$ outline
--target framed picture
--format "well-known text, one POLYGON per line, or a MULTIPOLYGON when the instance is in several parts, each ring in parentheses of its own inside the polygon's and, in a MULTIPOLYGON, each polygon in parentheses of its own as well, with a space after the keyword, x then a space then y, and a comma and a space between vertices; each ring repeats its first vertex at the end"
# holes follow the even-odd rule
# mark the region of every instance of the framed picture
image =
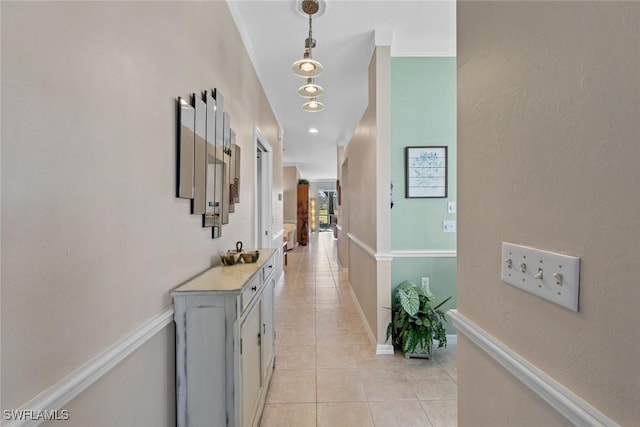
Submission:
POLYGON ((447 177, 447 146, 420 146, 418 147, 405 147, 406 198, 446 198, 448 194, 447 177))

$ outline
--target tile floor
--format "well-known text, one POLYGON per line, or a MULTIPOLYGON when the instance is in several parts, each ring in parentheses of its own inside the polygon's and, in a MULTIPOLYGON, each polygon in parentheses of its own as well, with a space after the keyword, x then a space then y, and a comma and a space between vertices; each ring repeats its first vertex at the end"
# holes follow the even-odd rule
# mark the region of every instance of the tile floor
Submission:
POLYGON ((447 349, 437 349, 432 360, 406 359, 400 355, 375 355, 374 347, 367 335, 349 286, 346 274, 342 273, 337 258, 337 248, 332 232, 313 233, 309 246, 300 246, 288 253, 288 264, 285 268, 285 281, 276 287, 276 306, 277 346, 276 367, 266 400, 261 427, 304 427, 308 426, 347 427, 373 426, 430 427, 457 426, 457 402, 456 341, 450 342, 447 349))

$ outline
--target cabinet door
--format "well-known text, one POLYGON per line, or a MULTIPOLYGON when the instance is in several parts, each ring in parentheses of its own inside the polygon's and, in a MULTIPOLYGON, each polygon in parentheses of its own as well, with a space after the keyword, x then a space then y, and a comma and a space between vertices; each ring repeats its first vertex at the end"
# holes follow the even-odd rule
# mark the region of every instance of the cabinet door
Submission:
POLYGON ((241 426, 251 426, 255 412, 262 383, 261 366, 261 335, 262 329, 260 312, 261 308, 260 304, 256 304, 248 314, 241 326, 241 353, 240 372, 242 384, 241 387, 241 426))
POLYGON ((262 368, 263 378, 267 377, 272 367, 272 363, 275 349, 274 316, 274 293, 275 279, 271 278, 265 286, 261 300, 262 328, 262 334, 263 338, 262 343, 262 368))
POLYGON ((186 349, 179 349, 185 356, 186 360, 184 364, 186 378, 179 378, 178 381, 185 381, 186 393, 184 400, 186 404, 186 415, 180 424, 191 427, 210 425, 222 426, 226 425, 227 414, 226 399, 227 392, 225 371, 226 372, 225 307, 190 307, 186 313, 186 329, 188 336, 186 343, 186 349))

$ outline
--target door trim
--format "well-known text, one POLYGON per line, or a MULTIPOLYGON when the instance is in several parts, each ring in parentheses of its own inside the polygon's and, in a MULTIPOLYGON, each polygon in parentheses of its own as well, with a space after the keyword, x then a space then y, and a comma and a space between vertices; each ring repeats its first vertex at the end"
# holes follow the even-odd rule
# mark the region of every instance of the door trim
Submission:
POLYGON ((253 150, 254 156, 258 149, 263 153, 261 157, 261 174, 262 192, 261 209, 259 209, 258 202, 258 173, 257 160, 254 164, 254 237, 255 247, 260 248, 270 248, 273 246, 272 237, 273 232, 272 209, 273 201, 272 192, 273 150, 271 145, 263 135, 259 128, 255 126, 254 131, 254 143, 253 150), (259 235, 261 227, 267 234, 259 235), (260 218, 259 212, 263 213, 262 218, 260 218))

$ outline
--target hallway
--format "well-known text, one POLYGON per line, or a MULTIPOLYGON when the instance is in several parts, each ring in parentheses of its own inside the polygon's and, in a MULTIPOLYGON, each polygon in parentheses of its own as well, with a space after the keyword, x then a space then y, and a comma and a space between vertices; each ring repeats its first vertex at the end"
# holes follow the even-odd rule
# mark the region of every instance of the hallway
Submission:
POLYGON ((373 426, 432 427, 457 426, 457 403, 456 340, 451 338, 447 349, 436 349, 432 360, 407 359, 397 354, 376 356, 360 317, 356 303, 349 287, 346 272, 342 274, 337 258, 337 246, 332 233, 311 233, 310 243, 307 247, 299 246, 288 253, 288 264, 285 268, 285 281, 276 286, 276 302, 277 346, 276 367, 267 397, 261 425, 265 427, 304 427, 308 426, 347 427, 373 426))

